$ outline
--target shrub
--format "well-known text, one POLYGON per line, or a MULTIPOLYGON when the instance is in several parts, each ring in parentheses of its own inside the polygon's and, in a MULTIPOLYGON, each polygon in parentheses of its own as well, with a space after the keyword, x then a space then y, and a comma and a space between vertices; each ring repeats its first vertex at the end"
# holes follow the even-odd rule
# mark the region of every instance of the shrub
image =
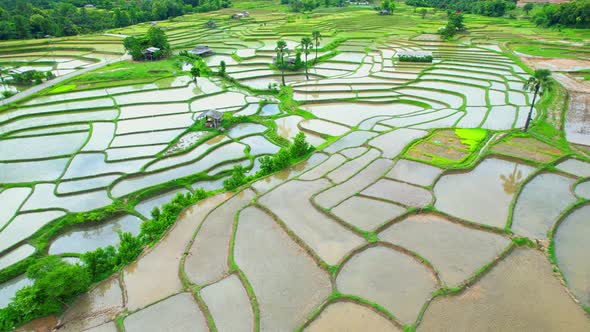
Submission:
POLYGON ((233 169, 231 177, 227 178, 223 182, 224 189, 228 190, 233 190, 239 187, 244 184, 248 181, 248 179, 245 175, 245 169, 240 165, 235 165, 233 169))
POLYGON ((0 330, 10 330, 19 325, 34 318, 60 312, 65 304, 72 300, 76 296, 87 290, 91 283, 91 278, 87 270, 83 267, 79 265, 73 265, 65 263, 60 257, 54 256, 48 256, 39 260, 30 266, 27 271, 27 277, 34 280, 33 285, 25 287, 16 292, 15 296, 10 304, 5 308, 0 310, 0 330))
POLYGON ((304 133, 303 132, 299 132, 296 136, 294 140, 294 143, 290 146, 289 151, 291 155, 291 157, 296 158, 302 157, 303 156, 308 153, 310 149, 310 145, 306 142, 306 138, 304 133))
POLYGON ((295 136, 294 143, 287 148, 282 148, 279 152, 272 156, 266 156, 260 159, 260 169, 256 175, 259 176, 264 176, 283 169, 291 165, 292 162, 304 156, 311 151, 311 147, 306 140, 305 134, 301 132, 295 136))
POLYGON ((96 281, 104 279, 114 271, 117 265, 117 254, 116 249, 112 246, 108 246, 105 248, 99 248, 93 251, 87 252, 81 256, 81 258, 93 281, 96 281))
POLYGON ((432 55, 422 56, 401 55, 400 55, 399 57, 399 61, 404 62, 429 62, 429 63, 433 61, 433 57, 432 55))

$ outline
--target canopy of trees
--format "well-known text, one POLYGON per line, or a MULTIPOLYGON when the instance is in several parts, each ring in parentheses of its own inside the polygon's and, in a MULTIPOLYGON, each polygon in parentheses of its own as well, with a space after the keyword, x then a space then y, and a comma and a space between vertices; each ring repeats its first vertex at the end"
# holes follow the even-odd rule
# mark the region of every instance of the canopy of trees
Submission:
POLYGON ((497 17, 503 16, 508 10, 513 10, 516 6, 516 0, 406 0, 406 4, 409 5, 419 7, 430 7, 462 11, 488 16, 497 17))
POLYGON ((148 21, 161 20, 194 12, 203 12, 231 6, 231 0, 138 0, 132 1, 108 0, 4 0, 0 2, 0 39, 15 39, 40 38, 47 35, 56 36, 66 36, 92 32, 112 28, 122 27, 148 21))
POLYGON ((137 37, 131 36, 124 39, 123 43, 126 50, 127 50, 134 60, 140 60, 144 58, 144 50, 150 47, 160 48, 158 52, 152 55, 152 59, 158 59, 168 55, 170 51, 170 47, 165 33, 159 27, 151 27, 145 36, 137 37))
POLYGON ((583 28, 590 27, 590 0, 573 0, 575 1, 559 4, 547 4, 541 7, 541 10, 537 12, 533 15, 532 20, 538 25, 547 27, 560 25, 570 27, 578 27, 583 28))

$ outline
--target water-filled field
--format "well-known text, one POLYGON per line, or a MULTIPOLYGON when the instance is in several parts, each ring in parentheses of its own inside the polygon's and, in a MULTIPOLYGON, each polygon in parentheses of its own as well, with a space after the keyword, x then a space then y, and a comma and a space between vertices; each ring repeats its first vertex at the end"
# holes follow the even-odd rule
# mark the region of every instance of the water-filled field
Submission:
MULTIPOLYGON (((101 68, 12 105, 0 112, 0 267, 8 275, 0 286, 0 307, 5 307, 18 289, 33 282, 22 273, 29 262, 46 255, 58 255, 75 265, 82 253, 118 243, 118 231, 140 234, 141 223, 150 223, 152 209, 170 201, 175 195, 204 189, 216 194, 184 210, 167 236, 137 260, 81 297, 59 318, 64 331, 115 331, 115 319, 129 331, 176 329, 265 331, 366 329, 383 331, 420 330, 590 330, 590 319, 582 307, 590 307, 587 251, 590 160, 565 142, 522 132, 533 97, 522 88, 531 73, 513 56, 487 40, 479 42, 477 28, 470 39, 455 44, 427 37, 409 23, 396 28, 372 11, 339 12, 287 21, 282 12, 252 11, 253 20, 227 21, 228 11, 185 17, 177 21, 161 22, 175 51, 207 43, 216 54, 204 60, 215 71, 224 60, 228 77, 211 76, 194 79, 167 60, 163 70, 124 80, 109 80, 110 75, 133 65, 127 62, 101 68), (301 132, 317 150, 305 161, 240 188, 237 193, 223 193, 223 182, 239 164, 253 175, 261 166, 260 157, 275 155, 301 132), (310 69, 308 80, 303 71, 286 73, 287 96, 268 89, 270 84, 281 83, 281 72, 269 67, 277 39, 284 38, 292 51, 314 29, 322 29, 321 60, 310 69), (220 111, 227 118, 245 118, 218 132, 194 126, 210 110, 220 111), (403 63, 395 56, 402 51, 428 51, 433 53, 433 63, 403 63), (217 30, 201 27, 210 17, 219 21, 217 30), (109 207, 109 218, 92 218, 92 213, 109 207)), ((43 59, 59 54, 62 71, 75 55, 75 69, 100 55, 120 52, 120 39, 111 35, 54 42, 67 48, 89 43, 88 54, 79 50, 44 52, 0 48, 0 58, 43 59)), ((146 31, 148 23, 115 31, 123 35, 146 31)), ((543 111, 533 110, 534 119, 542 120, 543 111)))

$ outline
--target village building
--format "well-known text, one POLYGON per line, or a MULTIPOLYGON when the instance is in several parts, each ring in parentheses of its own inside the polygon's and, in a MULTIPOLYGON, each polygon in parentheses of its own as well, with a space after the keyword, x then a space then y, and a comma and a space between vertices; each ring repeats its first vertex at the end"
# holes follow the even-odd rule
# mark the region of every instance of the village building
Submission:
MULTIPOLYGON (((284 57, 283 59, 286 64, 290 65, 294 65, 296 60, 295 59, 294 57, 284 57)), ((278 59, 277 56, 273 56, 273 61, 276 65, 278 59)))
POLYGON ((154 47, 149 47, 142 52, 145 58, 151 60, 155 59, 154 58, 154 55, 158 52, 160 52, 160 48, 154 47))
POLYGON ((203 57, 209 56, 213 54, 213 50, 208 46, 204 45, 198 45, 192 49, 187 52, 196 56, 203 57))
POLYGON ((208 128, 219 128, 221 124, 222 116, 223 118, 223 113, 216 110, 211 110, 209 111, 201 114, 198 118, 199 119, 205 118, 206 120, 205 126, 208 128))
POLYGON ((245 11, 244 12, 240 12, 236 13, 231 16, 232 19, 239 19, 246 18, 250 16, 249 12, 245 11))

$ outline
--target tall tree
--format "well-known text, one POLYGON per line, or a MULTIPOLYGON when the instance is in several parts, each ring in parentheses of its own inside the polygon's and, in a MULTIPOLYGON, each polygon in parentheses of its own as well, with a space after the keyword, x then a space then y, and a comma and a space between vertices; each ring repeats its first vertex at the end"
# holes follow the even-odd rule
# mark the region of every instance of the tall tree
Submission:
POLYGON ((542 96, 545 90, 550 90, 552 86, 551 75, 551 71, 546 69, 536 69, 534 74, 524 85, 524 91, 534 92, 533 99, 531 105, 525 124, 523 131, 527 131, 531 121, 532 117, 533 109, 537 96, 542 96))
POLYGON ((310 54, 311 48, 314 46, 310 37, 303 37, 301 40, 301 45, 303 52, 305 55, 305 69, 306 79, 309 80, 308 71, 308 55, 310 54))
POLYGON ((275 49, 277 53, 277 63, 281 62, 280 63, 281 75, 282 81, 282 85, 285 86, 284 72, 285 68, 284 57, 285 55, 288 51, 287 47, 287 43, 283 40, 279 40, 275 49))
POLYGON ((527 3, 523 6, 523 10, 528 17, 530 11, 532 10, 534 6, 533 3, 529 3, 531 2, 527 3))
POLYGON ((193 78, 193 80, 196 84, 197 80, 197 77, 200 77, 201 75, 200 70, 196 64, 196 62, 191 69, 190 72, 190 73, 193 78))
POLYGON ((315 44, 315 61, 313 62, 317 62, 318 54, 318 48, 322 39, 322 36, 319 30, 314 30, 312 33, 312 39, 314 40, 315 44))

